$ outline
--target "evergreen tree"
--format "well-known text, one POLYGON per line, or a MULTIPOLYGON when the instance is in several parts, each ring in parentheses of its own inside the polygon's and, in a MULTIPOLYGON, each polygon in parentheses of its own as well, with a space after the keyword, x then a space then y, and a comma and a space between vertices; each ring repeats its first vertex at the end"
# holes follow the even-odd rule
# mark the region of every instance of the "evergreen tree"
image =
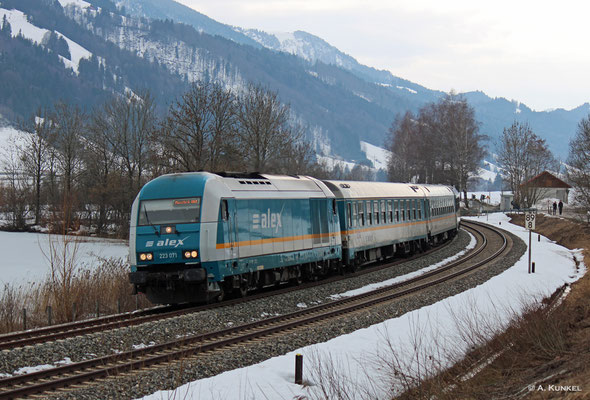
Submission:
POLYGON ((4 14, 0 31, 0 35, 2 35, 10 38, 12 33, 11 25, 7 19, 7 18, 6 14, 4 14))

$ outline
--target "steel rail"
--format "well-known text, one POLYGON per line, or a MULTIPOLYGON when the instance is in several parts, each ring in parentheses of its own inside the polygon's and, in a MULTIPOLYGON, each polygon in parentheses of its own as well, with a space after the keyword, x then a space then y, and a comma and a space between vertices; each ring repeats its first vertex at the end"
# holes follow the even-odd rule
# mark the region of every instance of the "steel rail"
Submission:
POLYGON ((214 303, 196 306, 172 306, 157 307, 85 320, 50 326, 7 334, 0 335, 0 350, 8 350, 40 343, 45 343, 98 332, 139 325, 144 323, 156 321, 217 308, 226 307, 267 297, 279 295, 293 291, 305 289, 371 273, 392 267, 401 263, 408 262, 441 249, 448 245, 450 240, 443 244, 408 258, 398 259, 394 261, 364 268, 354 273, 341 276, 333 276, 316 282, 307 282, 297 286, 288 286, 282 289, 264 290, 258 293, 251 294, 244 298, 230 299, 220 303, 214 303))
MULTIPOLYGON (((11 398, 49 391, 79 383, 102 378, 161 363, 173 361, 255 338, 265 337, 276 333, 353 312, 401 297, 436 285, 467 273, 489 262, 500 255, 505 249, 507 245, 506 237, 496 229, 488 228, 503 237, 503 245, 490 256, 470 266, 418 286, 395 292, 401 285, 416 282, 435 275, 431 273, 388 287, 288 314, 229 328, 219 331, 196 335, 150 347, 112 355, 24 375, 0 380, 0 386, 9 387, 32 381, 38 383, 25 387, 20 387, 0 393, 0 398, 11 398), (86 371, 74 376, 63 376, 77 371, 86 371), (125 364, 119 364, 126 359, 135 359, 125 364), (177 348, 171 352, 163 354, 158 353, 177 348), (38 381, 55 378, 47 383, 38 381)), ((478 253, 488 245, 484 235, 480 232, 484 239, 478 253)), ((453 268, 465 262, 464 258, 459 262, 453 262, 453 268)))

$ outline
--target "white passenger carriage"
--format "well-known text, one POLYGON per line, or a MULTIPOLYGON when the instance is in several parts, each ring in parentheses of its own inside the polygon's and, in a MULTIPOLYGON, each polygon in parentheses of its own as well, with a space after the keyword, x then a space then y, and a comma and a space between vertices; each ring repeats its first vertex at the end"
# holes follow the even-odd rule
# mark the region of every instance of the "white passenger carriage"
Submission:
POLYGON ((422 185, 382 182, 330 181, 323 181, 336 196, 340 215, 343 252, 343 262, 348 265, 356 265, 382 258, 390 257, 397 253, 408 253, 416 251, 456 233, 458 222, 457 216, 458 208, 457 197, 458 193, 451 187, 435 185, 422 185))

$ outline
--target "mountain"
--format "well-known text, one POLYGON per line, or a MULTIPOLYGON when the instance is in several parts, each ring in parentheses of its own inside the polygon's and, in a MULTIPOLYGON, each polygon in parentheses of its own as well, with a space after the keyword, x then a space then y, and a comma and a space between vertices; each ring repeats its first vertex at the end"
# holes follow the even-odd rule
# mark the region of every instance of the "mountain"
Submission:
POLYGON ((169 19, 175 22, 181 23, 192 26, 199 32, 203 32, 213 36, 221 36, 237 43, 255 47, 262 47, 256 41, 238 31, 232 27, 218 22, 192 9, 174 1, 168 0, 118 0, 115 4, 119 7, 124 7, 123 12, 138 17, 144 17, 152 19, 169 19))
MULTIPOLYGON (((115 4, 108 0, 0 0, 0 20, 5 14, 12 32, 0 34, 0 114, 12 121, 28 116, 38 108, 50 106, 59 99, 90 109, 114 93, 149 88, 163 114, 171 102, 185 91, 190 83, 199 80, 220 82, 239 92, 250 82, 260 83, 278 92, 282 101, 291 105, 292 119, 304 125, 320 153, 348 160, 378 162, 361 149, 361 142, 383 147, 392 119, 408 110, 416 112, 426 103, 436 101, 445 93, 432 90, 382 71, 363 65, 316 36, 300 31, 289 34, 272 34, 225 25, 171 0, 120 0, 115 4)), ((500 98, 492 99, 480 91, 463 94, 474 107, 483 132, 494 140, 514 119, 527 120, 539 135, 546 138, 552 149, 563 158, 567 153, 567 143, 575 131, 578 121, 586 115, 590 107, 586 104, 570 111, 534 112, 523 104, 500 98)))
MULTIPOLYGON (((271 50, 294 55, 313 64, 318 62, 347 71, 366 82, 381 86, 391 91, 405 94, 402 100, 393 106, 383 105, 394 112, 416 111, 424 104, 435 101, 446 94, 442 91, 432 90, 394 75, 388 71, 375 69, 361 64, 351 56, 342 52, 322 39, 307 32, 299 31, 291 33, 269 33, 254 29, 245 29, 222 24, 207 18, 207 25, 199 19, 200 13, 170 0, 120 0, 118 4, 125 5, 137 15, 153 18, 169 18, 192 25, 198 30, 214 35, 219 34, 238 43, 249 44, 244 37, 248 38, 260 45, 271 50), (180 19, 174 18, 178 13, 167 12, 177 7, 182 10, 180 19), (210 22, 214 21, 214 28, 207 28, 210 22), (155 8, 152 4, 160 5, 155 8)), ((475 109, 476 117, 481 124, 481 131, 491 138, 488 148, 493 149, 504 128, 510 126, 513 121, 528 122, 536 133, 547 141, 548 145, 557 157, 563 159, 567 157, 569 140, 574 135, 578 122, 590 113, 590 104, 585 104, 571 110, 534 111, 522 103, 501 98, 491 98, 482 92, 470 92, 462 94, 475 109)), ((383 146, 383 141, 372 139, 373 144, 383 146)), ((375 99, 357 91, 370 102, 375 99)), ((394 119, 392 114, 390 122, 394 119)), ((370 137, 364 139, 371 141, 370 137)))

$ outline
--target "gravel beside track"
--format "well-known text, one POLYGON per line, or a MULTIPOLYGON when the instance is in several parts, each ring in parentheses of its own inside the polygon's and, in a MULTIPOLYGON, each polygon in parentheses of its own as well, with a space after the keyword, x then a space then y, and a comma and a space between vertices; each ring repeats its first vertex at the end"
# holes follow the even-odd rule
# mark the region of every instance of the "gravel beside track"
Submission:
MULTIPOLYGON (((137 326, 24 348, 0 353, 0 373, 10 373, 21 367, 56 362, 67 357, 75 361, 132 349, 134 345, 148 345, 162 342, 185 335, 205 332, 298 310, 305 305, 311 305, 329 301, 328 296, 411 272, 445 259, 463 249, 470 242, 470 236, 462 230, 450 245, 430 255, 397 266, 393 268, 354 278, 229 307, 182 316, 137 326)), ((132 373, 101 382, 91 388, 60 393, 56 398, 130 398, 148 394, 160 389, 173 388, 189 381, 217 374, 223 371, 253 364, 310 344, 328 340, 334 337, 390 319, 478 285, 513 265, 524 252, 526 247, 519 239, 512 237, 514 244, 510 255, 502 258, 493 266, 432 290, 399 300, 387 305, 375 307, 370 311, 309 329, 301 330, 272 339, 272 343, 263 340, 246 346, 234 346, 223 352, 210 355, 203 355, 171 365, 152 369, 139 373, 132 373)))

